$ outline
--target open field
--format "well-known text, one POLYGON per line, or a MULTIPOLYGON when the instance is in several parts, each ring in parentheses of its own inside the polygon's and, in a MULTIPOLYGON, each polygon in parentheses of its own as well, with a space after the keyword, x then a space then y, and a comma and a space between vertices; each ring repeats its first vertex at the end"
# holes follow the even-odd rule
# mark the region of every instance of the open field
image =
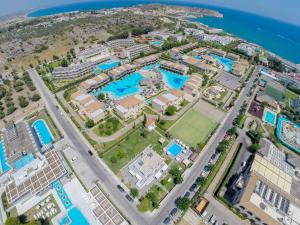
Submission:
POLYGON ((143 137, 141 134, 141 129, 137 129, 118 144, 103 154, 103 159, 112 170, 116 173, 120 171, 123 167, 133 159, 148 146, 151 144, 155 151, 160 152, 163 147, 158 141, 160 137, 159 133, 153 132, 149 132, 145 131, 145 135, 143 137))
POLYGON ((105 120, 105 121, 101 123, 93 129, 94 133, 95 133, 99 136, 109 136, 113 134, 122 128, 123 128, 123 126, 119 120, 115 117, 111 117, 106 119, 105 120))
POLYGON ((188 112, 169 130, 170 134, 180 139, 185 143, 191 146, 195 147, 198 143, 202 143, 205 142, 208 137, 216 126, 217 124, 212 121, 205 116, 200 113, 193 110, 192 110, 188 112))

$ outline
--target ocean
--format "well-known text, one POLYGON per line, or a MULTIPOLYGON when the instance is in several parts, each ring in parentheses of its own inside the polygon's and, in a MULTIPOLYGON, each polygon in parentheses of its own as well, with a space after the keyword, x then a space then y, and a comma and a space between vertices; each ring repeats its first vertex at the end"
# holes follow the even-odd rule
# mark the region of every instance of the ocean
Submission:
POLYGON ((127 7, 143 3, 144 4, 157 3, 189 6, 207 8, 216 10, 223 14, 224 18, 207 17, 192 19, 191 20, 196 22, 200 22, 212 27, 216 27, 240 37, 250 42, 255 43, 276 54, 294 63, 300 63, 300 27, 283 22, 257 15, 240 11, 219 7, 205 5, 192 2, 182 1, 153 1, 143 0, 144 1, 131 0, 123 1, 117 0, 112 1, 90 2, 86 2, 60 6, 47 8, 31 12, 26 16, 33 17, 38 17, 70 12, 75 11, 87 11, 120 7, 127 7))

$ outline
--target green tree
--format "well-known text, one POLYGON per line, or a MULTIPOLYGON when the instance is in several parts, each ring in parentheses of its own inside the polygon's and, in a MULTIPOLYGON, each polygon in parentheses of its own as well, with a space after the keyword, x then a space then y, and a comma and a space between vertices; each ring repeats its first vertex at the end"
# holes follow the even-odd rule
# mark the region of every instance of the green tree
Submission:
POLYGON ((165 114, 169 116, 171 116, 175 114, 177 110, 177 108, 175 106, 171 105, 167 107, 165 114))
POLYGON ((5 225, 20 225, 20 222, 18 218, 16 217, 8 217, 6 221, 5 220, 5 225))
POLYGON ((65 59, 64 58, 61 62, 61 66, 64 67, 68 67, 68 61, 65 59))
POLYGON ((85 126, 88 128, 92 128, 95 124, 93 120, 90 119, 85 122, 85 126))
POLYGON ((254 153, 256 153, 261 147, 259 144, 255 143, 256 144, 252 144, 249 148, 251 152, 252 151, 254 153))
POLYGON ((31 97, 31 100, 35 102, 39 100, 40 99, 40 95, 36 93, 31 97))
POLYGON ((178 204, 178 208, 183 211, 185 211, 190 207, 190 203, 191 203, 189 198, 185 197, 183 197, 179 199, 178 204))
POLYGON ((98 100, 100 101, 104 101, 105 99, 105 94, 104 93, 100 93, 97 97, 98 100))
POLYGON ((130 191, 130 195, 134 198, 136 198, 139 194, 139 192, 137 188, 131 188, 130 191))

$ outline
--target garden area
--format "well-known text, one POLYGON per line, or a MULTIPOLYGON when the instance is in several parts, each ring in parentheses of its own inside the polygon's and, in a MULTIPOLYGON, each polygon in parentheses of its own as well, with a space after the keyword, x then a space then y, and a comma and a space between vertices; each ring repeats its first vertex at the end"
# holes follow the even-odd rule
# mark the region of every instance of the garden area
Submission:
POLYGON ((123 126, 121 122, 115 117, 111 117, 107 119, 105 119, 105 121, 101 123, 93 129, 94 133, 95 133, 99 136, 105 137, 103 136, 109 136, 113 134, 122 128, 123 128, 123 126))
POLYGON ((205 143, 206 141, 217 125, 217 124, 209 119, 205 116, 198 112, 194 110, 191 110, 188 112, 171 127, 169 131, 171 135, 181 140, 186 144, 194 148, 197 144, 201 143, 205 143))
POLYGON ((102 155, 103 159, 112 170, 117 173, 128 163, 133 159, 148 146, 151 145, 156 152, 161 152, 161 149, 165 146, 163 146, 158 142, 161 137, 158 133, 154 132, 150 132, 146 131, 143 127, 139 127, 127 136, 122 139, 119 143, 115 143, 115 145, 104 153, 102 155))

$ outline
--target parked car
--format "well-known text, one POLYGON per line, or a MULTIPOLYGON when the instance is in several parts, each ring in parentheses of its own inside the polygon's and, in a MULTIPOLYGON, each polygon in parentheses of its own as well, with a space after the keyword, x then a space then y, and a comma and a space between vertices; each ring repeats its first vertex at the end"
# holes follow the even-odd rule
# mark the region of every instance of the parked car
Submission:
POLYGON ((189 189, 190 192, 193 192, 197 186, 196 182, 195 184, 194 182, 191 187, 189 189))
POLYGON ((245 167, 246 163, 246 161, 243 161, 241 164, 242 167, 245 167))
POLYGON ((126 198, 129 202, 133 202, 133 200, 131 196, 127 194, 125 197, 126 197, 126 198))
POLYGON ((204 219, 207 214, 207 211, 204 211, 201 215, 202 219, 203 217, 204 219))
POLYGON ((213 215, 212 215, 209 220, 210 225, 211 224, 214 224, 216 221, 216 217, 213 215))
POLYGON ((168 223, 169 225, 171 221, 170 217, 166 217, 163 222, 163 223, 167 225, 168 223))
POLYGON ((177 208, 173 208, 170 213, 171 216, 175 216, 177 214, 178 210, 177 208))
POLYGON ((117 185, 117 187, 121 193, 125 192, 124 188, 120 185, 117 185))
POLYGON ((184 196, 184 197, 189 198, 190 196, 190 192, 186 192, 184 196))
POLYGON ((90 150, 88 150, 89 155, 93 156, 93 152, 90 150))
POLYGON ((77 157, 75 155, 71 160, 71 162, 75 162, 77 159, 77 157))

